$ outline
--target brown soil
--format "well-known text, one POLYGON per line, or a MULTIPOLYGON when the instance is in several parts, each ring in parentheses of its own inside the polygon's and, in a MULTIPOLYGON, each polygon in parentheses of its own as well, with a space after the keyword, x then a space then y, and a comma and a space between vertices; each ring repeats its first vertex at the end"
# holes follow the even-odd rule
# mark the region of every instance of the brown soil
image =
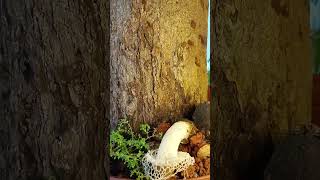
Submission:
POLYGON ((193 178, 208 175, 210 174, 210 157, 208 157, 201 159, 197 157, 197 153, 200 148, 204 145, 207 144, 206 141, 205 137, 204 132, 199 132, 189 138, 189 143, 184 145, 180 145, 179 150, 182 151, 190 153, 191 156, 195 158, 195 164, 191 166, 185 171, 179 174, 177 178, 193 178))
POLYGON ((189 138, 190 144, 193 146, 199 146, 204 143, 205 143, 205 134, 204 136, 203 132, 199 132, 189 138))
POLYGON ((167 122, 163 122, 159 124, 156 129, 156 132, 159 133, 165 134, 165 133, 171 126, 171 124, 167 122))

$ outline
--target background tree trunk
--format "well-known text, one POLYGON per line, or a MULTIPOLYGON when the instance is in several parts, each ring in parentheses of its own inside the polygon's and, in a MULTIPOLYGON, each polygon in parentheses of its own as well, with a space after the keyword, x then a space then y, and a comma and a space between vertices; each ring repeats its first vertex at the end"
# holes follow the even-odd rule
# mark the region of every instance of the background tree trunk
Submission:
POLYGON ((214 94, 213 99, 212 126, 214 147, 212 148, 215 155, 216 165, 220 169, 215 169, 214 173, 220 179, 236 180, 263 179, 263 171, 272 153, 274 144, 281 139, 282 135, 297 131, 310 123, 311 115, 311 82, 312 74, 310 51, 308 9, 309 1, 272 0, 264 1, 249 0, 245 1, 237 0, 229 0, 227 1, 212 1, 213 9, 212 17, 213 35, 213 46, 212 86, 214 94))
POLYGON ((104 167, 107 139, 108 135, 106 134, 108 109, 108 82, 109 78, 108 63, 108 16, 109 6, 108 1, 72 1, 68 0, 62 1, 21 1, 1 0, 0 5, 0 119, 0 179, 46 179, 50 177, 57 179, 104 179, 106 175, 104 167))
POLYGON ((207 0, 197 0, 193 1, 175 0, 136 0, 132 1, 126 0, 111 0, 111 96, 111 122, 113 126, 117 123, 117 118, 127 117, 133 120, 133 125, 137 126, 138 122, 145 122, 154 123, 160 120, 190 115, 194 105, 207 100, 207 92, 208 80, 206 68, 206 48, 207 14, 208 3, 207 0))

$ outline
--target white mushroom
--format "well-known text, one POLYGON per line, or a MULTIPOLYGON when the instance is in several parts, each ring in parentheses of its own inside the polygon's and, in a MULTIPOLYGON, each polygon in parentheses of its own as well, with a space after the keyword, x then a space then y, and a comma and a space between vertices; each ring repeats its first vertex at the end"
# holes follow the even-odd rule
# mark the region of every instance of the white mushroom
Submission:
POLYGON ((143 159, 143 163, 146 175, 152 179, 163 180, 169 178, 177 173, 187 169, 191 165, 193 165, 195 161, 193 157, 191 157, 189 153, 185 152, 178 152, 179 146, 182 140, 187 139, 191 135, 195 133, 197 129, 191 121, 187 120, 182 120, 173 124, 167 131, 163 137, 159 149, 150 151, 145 155, 143 159))

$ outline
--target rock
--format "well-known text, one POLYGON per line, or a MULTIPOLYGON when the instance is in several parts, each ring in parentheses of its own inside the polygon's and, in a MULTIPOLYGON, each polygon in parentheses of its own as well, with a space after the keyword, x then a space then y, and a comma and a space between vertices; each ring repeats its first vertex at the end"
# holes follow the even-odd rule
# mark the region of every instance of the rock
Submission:
POLYGON ((207 144, 203 146, 198 150, 197 154, 197 158, 198 157, 202 159, 207 158, 205 157, 210 157, 210 144, 207 144))
POLYGON ((276 149, 265 171, 265 180, 293 180, 297 179, 310 180, 320 180, 320 169, 319 171, 320 163, 320 139, 315 136, 309 135, 296 135, 290 137, 276 149))
POLYGON ((207 134, 205 135, 210 135, 208 134, 210 131, 210 102, 205 102, 196 106, 196 108, 192 118, 196 124, 196 125, 199 129, 204 130, 207 134))

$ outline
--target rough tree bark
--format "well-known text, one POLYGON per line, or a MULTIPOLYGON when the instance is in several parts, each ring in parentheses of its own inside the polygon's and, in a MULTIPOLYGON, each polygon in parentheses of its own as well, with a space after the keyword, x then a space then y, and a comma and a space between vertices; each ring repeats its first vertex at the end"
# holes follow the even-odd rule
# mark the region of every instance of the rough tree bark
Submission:
POLYGON ((117 123, 117 118, 127 117, 132 119, 133 125, 137 126, 138 122, 145 122, 154 123, 160 120, 184 116, 188 116, 194 105, 207 100, 207 83, 206 61, 205 57, 206 51, 207 11, 208 5, 207 0, 196 0, 192 1, 176 0, 136 0, 132 1, 126 0, 111 0, 111 78, 111 122, 113 126, 117 123))
POLYGON ((263 172, 273 150, 273 145, 279 141, 283 135, 293 132, 298 131, 310 123, 311 116, 311 68, 308 11, 308 1, 273 0, 262 1, 250 0, 245 1, 237 0, 212 0, 212 12, 213 46, 212 86, 214 94, 212 102, 213 106, 211 127, 213 134, 212 140, 214 142, 213 150, 215 161, 214 173, 218 179, 238 180, 263 179, 263 172))
POLYGON ((103 179, 107 176, 104 166, 107 137, 106 130, 108 122, 107 116, 108 96, 108 66, 108 40, 109 8, 108 1, 88 1, 84 0, 76 1, 67 0, 61 1, 22 1, 0 0, 0 7, 0 158, 0 179, 99 179, 103 179))

